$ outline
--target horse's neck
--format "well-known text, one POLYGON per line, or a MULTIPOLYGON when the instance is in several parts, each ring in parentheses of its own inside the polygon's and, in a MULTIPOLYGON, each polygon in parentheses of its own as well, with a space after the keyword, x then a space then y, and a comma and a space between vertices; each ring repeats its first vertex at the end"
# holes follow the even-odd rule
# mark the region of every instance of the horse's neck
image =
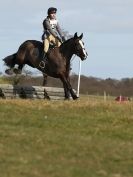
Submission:
POLYGON ((74 55, 73 48, 74 47, 72 42, 68 43, 70 42, 66 43, 68 42, 64 43, 61 47, 61 52, 68 62, 71 60, 73 53, 74 55))

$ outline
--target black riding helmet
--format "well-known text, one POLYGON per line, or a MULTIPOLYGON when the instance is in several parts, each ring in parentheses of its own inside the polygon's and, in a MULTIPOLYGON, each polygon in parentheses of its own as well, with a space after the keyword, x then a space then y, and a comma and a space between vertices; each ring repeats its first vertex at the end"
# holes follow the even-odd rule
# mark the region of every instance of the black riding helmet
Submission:
POLYGON ((53 7, 50 7, 47 12, 48 15, 52 13, 56 13, 57 11, 57 9, 53 7))

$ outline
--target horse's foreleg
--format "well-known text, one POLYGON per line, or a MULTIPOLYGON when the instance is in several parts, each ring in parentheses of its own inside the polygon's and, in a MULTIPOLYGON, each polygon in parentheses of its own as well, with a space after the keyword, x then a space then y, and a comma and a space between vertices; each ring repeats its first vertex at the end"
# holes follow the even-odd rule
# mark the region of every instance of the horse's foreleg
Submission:
POLYGON ((61 81, 63 82, 64 90, 64 91, 69 90, 66 92, 65 98, 68 99, 69 98, 68 93, 68 91, 70 92, 72 97, 74 100, 78 98, 74 91, 73 90, 71 85, 67 78, 63 76, 61 76, 61 81))

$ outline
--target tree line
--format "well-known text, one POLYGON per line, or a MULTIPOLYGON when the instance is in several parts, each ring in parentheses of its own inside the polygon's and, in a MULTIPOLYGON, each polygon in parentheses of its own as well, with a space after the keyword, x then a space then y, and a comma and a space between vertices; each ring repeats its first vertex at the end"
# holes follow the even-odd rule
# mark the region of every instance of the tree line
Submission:
MULTIPOLYGON (((82 75, 81 76, 80 88, 80 92, 81 94, 96 95, 103 95, 104 91, 105 92, 109 95, 113 96, 117 96, 121 95, 126 96, 128 97, 133 96, 133 78, 124 78, 120 80, 118 80, 110 78, 104 79, 93 77, 89 77, 82 75)), ((4 76, 0 76, 8 82, 13 84, 20 85, 39 85, 41 86, 43 82, 43 77, 41 76, 36 77, 32 75, 26 74, 27 75, 14 76, 10 77, 4 76)), ((63 87, 61 82, 59 79, 51 78, 53 77, 48 77, 46 86, 55 87, 63 87)), ((72 86, 76 91, 77 87, 78 75, 74 74, 73 73, 70 77, 70 81, 72 85, 72 86)))

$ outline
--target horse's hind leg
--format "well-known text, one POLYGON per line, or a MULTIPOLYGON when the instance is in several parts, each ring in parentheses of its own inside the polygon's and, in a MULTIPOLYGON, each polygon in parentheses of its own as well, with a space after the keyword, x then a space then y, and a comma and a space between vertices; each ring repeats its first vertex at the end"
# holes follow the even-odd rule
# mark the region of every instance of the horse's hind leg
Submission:
POLYGON ((10 65, 8 69, 5 70, 5 73, 9 75, 12 75, 14 73, 14 69, 15 63, 12 63, 12 65, 10 65))
POLYGON ((9 75, 12 75, 14 73, 13 69, 14 71, 15 62, 16 54, 12 54, 14 55, 11 55, 5 58, 4 61, 5 63, 8 67, 9 68, 5 70, 5 73, 9 75))
POLYGON ((70 99, 70 92, 64 83, 63 84, 65 96, 65 99, 68 100, 70 99))
POLYGON ((14 72, 14 68, 9 68, 5 70, 5 73, 9 75, 12 75, 14 72))
POLYGON ((18 68, 14 68, 14 70, 13 70, 15 74, 21 74, 22 73, 22 69, 24 65, 19 65, 18 68))

